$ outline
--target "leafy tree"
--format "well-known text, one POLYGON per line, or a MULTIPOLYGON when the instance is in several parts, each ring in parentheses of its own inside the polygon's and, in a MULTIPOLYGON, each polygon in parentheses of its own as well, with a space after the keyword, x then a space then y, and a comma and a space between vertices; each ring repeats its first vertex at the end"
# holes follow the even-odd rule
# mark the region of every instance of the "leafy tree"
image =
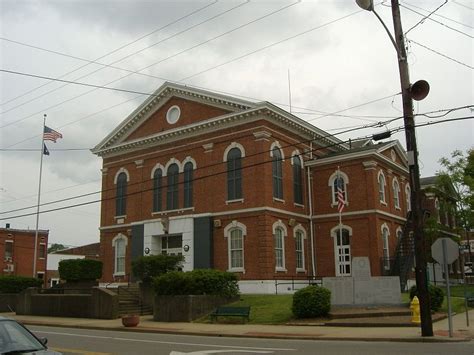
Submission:
POLYGON ((54 243, 47 249, 48 253, 56 252, 57 251, 67 249, 67 247, 62 244, 54 243))
POLYGON ((454 194, 456 198, 456 219, 463 229, 468 230, 474 228, 474 148, 467 150, 466 155, 461 151, 457 150, 453 151, 450 158, 444 157, 440 159, 440 163, 444 169, 437 173, 438 177, 437 184, 446 191, 451 185, 454 189, 454 194))
POLYGON ((161 275, 171 271, 175 271, 179 269, 182 265, 184 258, 182 255, 168 255, 160 254, 158 255, 142 256, 137 259, 132 261, 132 274, 145 283, 151 283, 153 278, 161 275))

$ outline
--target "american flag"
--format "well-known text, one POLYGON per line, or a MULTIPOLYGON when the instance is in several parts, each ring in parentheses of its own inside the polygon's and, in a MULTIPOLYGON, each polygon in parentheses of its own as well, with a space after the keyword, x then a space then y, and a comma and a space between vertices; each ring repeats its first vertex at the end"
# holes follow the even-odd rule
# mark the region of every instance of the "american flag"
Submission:
POLYGON ((62 138, 63 137, 62 134, 46 126, 44 126, 44 136, 43 134, 44 140, 49 140, 55 142, 58 138, 62 138))
POLYGON ((343 210, 345 205, 344 186, 343 187, 344 181, 342 177, 338 177, 337 180, 337 195, 338 207, 338 211, 340 214, 343 210))

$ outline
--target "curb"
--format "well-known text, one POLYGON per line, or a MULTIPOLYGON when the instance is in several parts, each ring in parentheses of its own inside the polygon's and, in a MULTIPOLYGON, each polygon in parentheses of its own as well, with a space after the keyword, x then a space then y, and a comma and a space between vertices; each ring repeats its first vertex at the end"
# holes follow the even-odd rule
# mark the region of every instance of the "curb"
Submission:
POLYGON ((240 338, 280 339, 309 340, 340 341, 386 342, 408 342, 413 343, 417 342, 432 343, 453 343, 468 342, 472 340, 471 337, 461 337, 453 338, 437 336, 429 337, 410 338, 390 337, 335 337, 316 335, 293 334, 271 333, 245 333, 241 334, 233 333, 233 334, 213 332, 183 331, 179 331, 171 329, 160 329, 144 327, 125 327, 121 326, 113 327, 101 327, 85 325, 75 325, 55 324, 33 321, 24 320, 20 322, 26 325, 28 325, 83 329, 113 331, 144 333, 169 334, 199 336, 219 337, 240 338))

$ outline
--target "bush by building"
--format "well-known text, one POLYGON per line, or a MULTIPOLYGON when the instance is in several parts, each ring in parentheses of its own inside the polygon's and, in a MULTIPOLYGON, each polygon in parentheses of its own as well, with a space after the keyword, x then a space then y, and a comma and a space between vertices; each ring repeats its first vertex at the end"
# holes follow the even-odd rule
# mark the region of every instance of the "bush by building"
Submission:
POLYGON ((58 269, 61 280, 72 281, 94 281, 102 277, 102 267, 103 265, 101 261, 90 259, 69 259, 60 261, 58 269))
POLYGON ((181 265, 185 258, 181 255, 152 255, 150 256, 142 256, 132 262, 132 271, 133 275, 143 282, 146 283, 151 283, 153 278, 164 274, 171 271, 177 271, 181 265))
POLYGON ((32 287, 41 287, 43 283, 43 280, 35 278, 30 277, 16 276, 0 276, 0 293, 19 293, 25 289, 32 287))
POLYGON ((239 295, 238 281, 237 276, 232 273, 210 269, 197 269, 189 272, 183 272, 173 271, 162 275, 154 279, 154 288, 157 295, 212 295, 226 297, 235 297, 239 295))
MULTIPOLYGON (((444 299, 444 294, 443 290, 439 287, 433 285, 429 285, 428 290, 430 295, 431 305, 431 311, 435 312, 441 309, 442 304, 444 299)), ((415 295, 419 298, 417 291, 416 285, 415 285, 410 288, 410 300, 412 300, 415 295)))
POLYGON ((331 295, 331 291, 326 288, 313 285, 299 290, 293 295, 292 312, 298 318, 311 318, 325 316, 329 313, 331 305, 330 301, 331 295))

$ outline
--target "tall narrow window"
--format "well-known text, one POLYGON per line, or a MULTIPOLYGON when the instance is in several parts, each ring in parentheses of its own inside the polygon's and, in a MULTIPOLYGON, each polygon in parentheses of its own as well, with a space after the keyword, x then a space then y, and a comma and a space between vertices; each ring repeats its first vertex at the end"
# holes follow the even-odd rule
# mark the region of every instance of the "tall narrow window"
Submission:
POLYGON ((118 236, 114 238, 112 244, 114 248, 114 275, 124 275, 125 273, 125 265, 126 249, 127 241, 126 237, 122 235, 118 235, 118 236))
POLYGON ((191 207, 193 206, 193 165, 191 162, 187 162, 184 166, 184 208, 191 207))
POLYGON ((386 270, 390 270, 390 266, 389 249, 389 230, 387 226, 383 226, 382 228, 382 232, 383 252, 383 261, 384 269, 386 270))
POLYGON ((283 199, 283 172, 282 155, 280 150, 278 147, 274 147, 272 151, 272 166, 273 188, 273 198, 283 199))
POLYGON ((282 228, 277 228, 276 227, 274 236, 275 250, 275 266, 277 270, 286 268, 285 267, 284 238, 284 232, 282 228))
POLYGON ((293 182, 294 198, 294 202, 298 204, 303 204, 303 194, 302 173, 302 169, 301 160, 299 156, 293 156, 292 160, 293 166, 293 182))
POLYGON ((395 208, 400 209, 400 197, 399 199, 400 191, 400 187, 398 182, 395 178, 393 181, 393 186, 394 202, 395 208))
POLYGON ((5 252, 4 259, 7 260, 11 260, 13 257, 13 241, 11 240, 6 240, 5 243, 5 252))
POLYGON ((332 195, 333 200, 333 204, 338 204, 338 199, 339 201, 338 194, 339 194, 338 189, 339 187, 342 191, 342 196, 344 201, 348 201, 346 199, 346 187, 345 182, 342 176, 341 176, 334 178, 333 189, 333 197, 332 195))
POLYGON ((336 276, 351 276, 351 252, 350 239, 352 232, 351 227, 344 226, 338 226, 331 229, 331 234, 334 240, 334 244, 335 266, 336 276))
POLYGON ((227 199, 229 200, 242 199, 242 160, 241 153, 240 149, 236 148, 232 148, 228 153, 227 158, 227 199))
POLYGON ((153 212, 157 212, 162 210, 162 170, 160 169, 156 169, 153 176, 153 212))
POLYGON ((235 228, 230 233, 230 269, 236 269, 243 268, 243 237, 242 230, 235 228))
POLYGON ((42 243, 39 244, 38 254, 38 258, 44 259, 45 257, 46 259, 46 244, 42 243))
POLYGON ((406 202, 407 212, 411 211, 411 191, 410 186, 408 183, 405 188, 405 192, 406 202))
POLYGON ((378 175, 378 181, 379 195, 379 199, 381 203, 386 203, 385 196, 385 187, 386 183, 385 181, 385 177, 382 171, 380 171, 378 175))
POLYGON ((295 233, 295 241, 296 261, 296 267, 297 271, 301 271, 305 269, 304 264, 304 235, 302 231, 298 229, 295 233))
POLYGON ((178 209, 178 191, 179 183, 178 185, 179 179, 179 168, 177 164, 173 163, 168 167, 167 174, 167 209, 169 210, 178 209))
POLYGON ((122 172, 118 175, 116 185, 116 216, 122 216, 126 215, 126 209, 127 187, 127 180, 128 180, 126 172, 122 172))

